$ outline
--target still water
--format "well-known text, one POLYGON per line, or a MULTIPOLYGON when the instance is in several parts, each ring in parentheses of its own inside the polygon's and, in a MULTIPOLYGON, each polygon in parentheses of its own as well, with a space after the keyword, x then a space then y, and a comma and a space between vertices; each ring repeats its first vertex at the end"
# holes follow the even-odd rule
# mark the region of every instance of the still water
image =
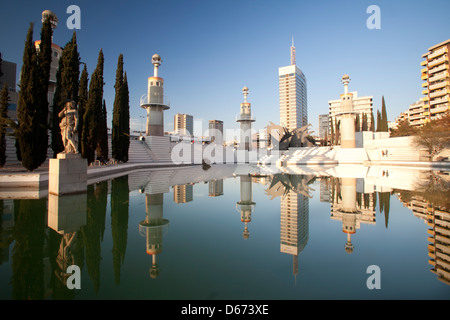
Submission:
POLYGON ((6 299, 233 299, 450 299, 450 223, 449 172, 425 171, 397 168, 299 168, 283 172, 257 169, 248 166, 224 165, 205 169, 200 166, 184 168, 136 171, 124 176, 90 184, 85 195, 58 197, 46 195, 38 199, 2 199, 1 232, 0 299, 6 299), (69 289, 66 284, 68 278, 67 267, 77 265, 81 270, 80 289, 69 289))

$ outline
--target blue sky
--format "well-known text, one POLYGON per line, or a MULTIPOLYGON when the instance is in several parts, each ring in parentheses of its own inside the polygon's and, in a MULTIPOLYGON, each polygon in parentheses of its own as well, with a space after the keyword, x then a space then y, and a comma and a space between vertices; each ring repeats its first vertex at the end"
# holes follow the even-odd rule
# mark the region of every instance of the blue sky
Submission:
POLYGON ((205 130, 209 119, 223 120, 226 128, 238 128, 235 118, 243 101, 242 89, 245 85, 250 89, 248 99, 257 120, 253 126, 258 129, 263 128, 269 120, 279 124, 278 67, 289 65, 291 38, 294 37, 297 55, 297 64, 307 77, 308 93, 308 117, 314 131, 318 132, 318 115, 328 113, 328 101, 338 98, 343 89, 340 80, 343 74, 350 74, 350 91, 358 91, 358 96, 369 95, 374 96, 374 110, 381 109, 381 96, 385 97, 389 121, 393 120, 412 103, 421 97, 420 63, 422 54, 430 47, 450 38, 449 0, 414 1, 396 0, 315 0, 280 1, 248 0, 184 0, 107 2, 103 1, 17 1, 1 2, 0 19, 0 49, 4 60, 16 62, 20 71, 25 37, 30 22, 34 22, 34 40, 40 38, 41 12, 47 8, 56 13, 60 22, 54 34, 54 42, 63 47, 70 39, 73 31, 67 28, 66 21, 70 16, 65 10, 73 3, 81 8, 81 29, 76 30, 81 61, 86 62, 90 76, 96 65, 99 50, 103 49, 105 57, 105 78, 104 95, 108 109, 108 121, 112 120, 115 74, 118 56, 122 52, 129 83, 132 129, 140 130, 140 117, 147 113, 139 107, 139 99, 147 90, 147 78, 153 74, 151 56, 157 52, 163 59, 159 74, 165 80, 165 94, 170 99, 171 107, 165 114, 166 130, 173 130, 173 117, 177 112, 193 114, 195 120, 203 120, 205 130), (366 11, 370 5, 377 5, 381 11, 381 29, 369 30, 365 24, 370 15, 366 11))

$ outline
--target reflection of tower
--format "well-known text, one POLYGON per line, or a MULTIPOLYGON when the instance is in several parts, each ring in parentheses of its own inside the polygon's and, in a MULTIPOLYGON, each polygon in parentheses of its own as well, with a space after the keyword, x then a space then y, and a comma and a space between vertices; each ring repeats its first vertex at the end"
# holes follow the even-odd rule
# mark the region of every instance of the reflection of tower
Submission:
POLYGON ((291 190, 285 196, 281 198, 281 208, 280 217, 281 221, 280 240, 280 251, 283 253, 287 253, 293 255, 293 273, 295 277, 298 273, 298 256, 307 244, 309 236, 309 198, 301 194, 296 193, 291 190))
MULTIPOLYGON (((58 21, 56 14, 49 10, 42 11, 42 22, 49 18, 51 26, 52 31, 52 42, 51 47, 52 55, 49 84, 48 91, 48 101, 50 106, 53 106, 53 100, 56 87, 56 76, 59 65, 59 60, 62 54, 62 48, 57 45, 53 43, 53 33, 57 27, 58 21)), ((40 51, 40 45, 41 41, 37 40, 35 43, 36 50, 40 51)))
POLYGON ((350 237, 357 232, 355 231, 360 228, 361 223, 368 224, 375 224, 376 220, 375 203, 373 194, 357 192, 357 179, 350 177, 343 177, 339 179, 333 178, 331 180, 332 193, 331 196, 331 219, 336 220, 340 220, 342 224, 342 230, 347 236, 347 241, 345 245, 345 249, 347 253, 352 253, 354 248, 350 237))
POLYGON ((162 62, 161 58, 158 54, 152 55, 152 63, 154 66, 154 76, 148 78, 148 93, 141 98, 141 107, 147 110, 147 119, 146 136, 164 136, 164 110, 168 110, 170 107, 168 102, 164 96, 164 79, 158 76, 158 69, 162 62))
POLYGON ((244 86, 243 91, 244 99, 244 103, 241 103, 241 107, 240 114, 237 118, 236 122, 240 122, 240 148, 246 150, 250 150, 251 142, 251 123, 255 121, 252 115, 251 110, 251 104, 247 102, 248 88, 244 86))
POLYGON ((158 194, 146 194, 146 219, 140 222, 139 226, 140 234, 146 237, 147 241, 146 246, 146 253, 152 256, 152 266, 150 269, 150 277, 154 279, 158 277, 160 271, 156 259, 156 255, 162 252, 162 238, 166 228, 168 227, 169 221, 163 218, 163 200, 164 196, 163 192, 158 194))
POLYGON ((252 184, 251 177, 247 175, 241 175, 240 178, 240 188, 241 200, 237 204, 237 208, 241 214, 241 221, 245 224, 243 235, 244 239, 249 239, 248 223, 251 222, 251 215, 254 208, 255 204, 252 199, 252 184))
POLYGON ((356 148, 355 135, 355 126, 354 113, 353 98, 353 94, 348 92, 348 84, 350 80, 349 75, 344 75, 342 78, 342 82, 344 85, 344 94, 340 94, 341 104, 341 110, 336 114, 340 122, 341 146, 343 148, 356 148))

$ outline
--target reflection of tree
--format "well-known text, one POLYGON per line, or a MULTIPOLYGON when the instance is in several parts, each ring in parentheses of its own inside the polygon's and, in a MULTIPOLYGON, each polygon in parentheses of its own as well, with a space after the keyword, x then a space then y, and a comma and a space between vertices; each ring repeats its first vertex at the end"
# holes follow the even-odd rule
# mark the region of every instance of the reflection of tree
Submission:
POLYGON ((3 200, 0 200, 0 265, 3 264, 5 257, 7 261, 7 255, 9 250, 9 246, 13 241, 13 236, 12 232, 13 228, 12 227, 8 227, 4 225, 4 216, 5 218, 4 205, 3 200))
POLYGON ((113 180, 111 183, 111 222, 113 242, 113 247, 112 251, 113 257, 113 264, 116 285, 120 283, 120 271, 121 265, 124 261, 127 241, 127 237, 129 208, 129 193, 128 176, 123 176, 113 180))
POLYGON ((45 291, 43 270, 44 272, 44 265, 43 265, 46 222, 46 198, 35 200, 14 200, 15 220, 14 234, 15 244, 13 249, 12 262, 12 279, 11 277, 13 299, 43 299, 45 291))
POLYGON ((446 173, 438 171, 429 171, 426 176, 427 177, 421 179, 419 183, 415 186, 414 191, 399 190, 395 190, 395 193, 398 193, 401 197, 402 201, 407 202, 411 201, 412 198, 419 196, 425 199, 428 203, 433 205, 437 207, 445 208, 446 210, 450 210, 450 197, 448 196, 450 193, 450 175, 446 173))
POLYGON ((389 217, 390 205, 390 192, 380 192, 378 193, 379 197, 379 207, 380 213, 383 213, 384 211, 385 221, 385 226, 387 230, 389 217))
POLYGON ((101 242, 103 238, 105 227, 105 221, 107 202, 107 196, 108 186, 106 181, 93 185, 89 185, 87 188, 87 208, 86 225, 82 227, 81 231, 83 238, 85 253, 87 271, 93 282, 95 292, 98 292, 100 285, 100 273, 101 251, 101 242))
POLYGON ((315 181, 315 176, 296 175, 278 174, 273 176, 270 186, 265 191, 267 196, 271 196, 271 200, 277 197, 284 197, 291 191, 304 196, 311 198, 310 192, 315 190, 308 186, 315 181))

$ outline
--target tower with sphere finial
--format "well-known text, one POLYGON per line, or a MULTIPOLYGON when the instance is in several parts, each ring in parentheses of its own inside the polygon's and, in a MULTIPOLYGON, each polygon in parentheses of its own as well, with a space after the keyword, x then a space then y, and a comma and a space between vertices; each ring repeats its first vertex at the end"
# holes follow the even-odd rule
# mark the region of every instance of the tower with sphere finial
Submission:
POLYGON ((341 144, 342 148, 356 148, 355 129, 355 113, 353 103, 353 93, 348 93, 348 85, 350 81, 350 78, 347 74, 343 76, 341 80, 344 85, 344 93, 340 95, 341 104, 341 108, 340 112, 336 114, 337 118, 340 122, 341 144))

